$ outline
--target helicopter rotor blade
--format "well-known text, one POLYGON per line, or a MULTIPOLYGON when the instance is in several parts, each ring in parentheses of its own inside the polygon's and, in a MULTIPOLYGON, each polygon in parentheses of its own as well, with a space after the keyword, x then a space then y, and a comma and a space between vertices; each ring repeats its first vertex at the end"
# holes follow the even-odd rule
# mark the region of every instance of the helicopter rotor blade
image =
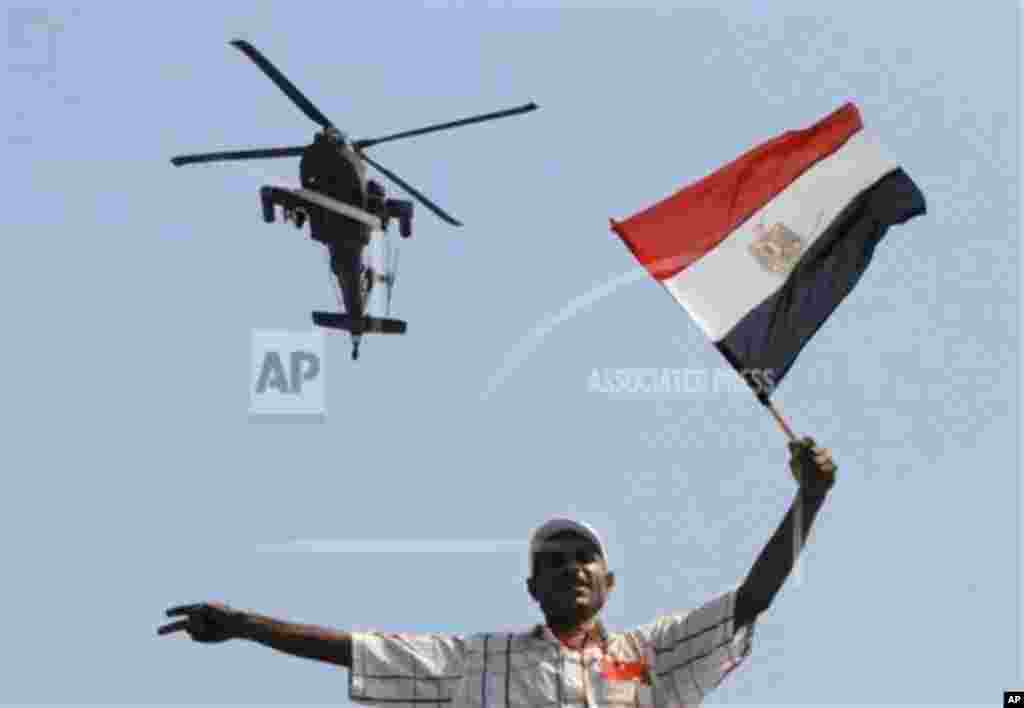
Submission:
POLYGON ((243 40, 233 40, 230 44, 240 50, 258 66, 309 118, 326 129, 332 125, 330 121, 261 53, 249 43, 243 40))
POLYGON ((455 226, 462 226, 462 223, 458 221, 447 213, 421 193, 396 175, 385 168, 375 161, 368 157, 360 151, 356 152, 360 157, 379 171, 419 201, 439 217, 448 223, 455 226))
POLYGON ((188 164, 232 160, 271 158, 301 156, 306 147, 297 146, 292 147, 260 149, 237 151, 231 151, 184 155, 171 158, 171 163, 176 166, 188 164))
POLYGON ((377 138, 354 141, 353 146, 357 149, 361 149, 392 140, 439 131, 469 124, 497 119, 535 110, 539 107, 533 102, 518 107, 475 116, 441 124, 437 124, 418 129, 403 132, 377 138))

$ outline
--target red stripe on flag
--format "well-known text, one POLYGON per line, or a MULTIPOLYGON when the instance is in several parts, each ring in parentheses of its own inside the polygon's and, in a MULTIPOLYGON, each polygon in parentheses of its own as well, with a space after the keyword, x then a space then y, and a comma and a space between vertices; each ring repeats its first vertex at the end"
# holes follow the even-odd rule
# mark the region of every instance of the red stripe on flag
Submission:
POLYGON ((809 128, 786 132, 748 151, 732 162, 643 211, 621 222, 611 221, 611 226, 641 263, 660 281, 672 277, 703 256, 815 164, 833 153, 862 128, 860 113, 854 103, 847 103, 809 128))

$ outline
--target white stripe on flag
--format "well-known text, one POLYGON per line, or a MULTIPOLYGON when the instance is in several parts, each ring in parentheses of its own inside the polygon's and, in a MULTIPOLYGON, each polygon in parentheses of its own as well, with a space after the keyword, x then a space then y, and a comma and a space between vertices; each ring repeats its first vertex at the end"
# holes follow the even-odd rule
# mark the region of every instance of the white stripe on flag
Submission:
POLYGON ((754 227, 760 225, 769 228, 780 221, 805 240, 804 253, 853 199, 899 165, 890 159, 875 138, 861 130, 830 156, 817 163, 754 214, 716 247, 676 275, 661 282, 669 292, 687 311, 712 341, 718 342, 746 315, 783 286, 785 276, 765 271, 747 249, 760 234, 754 227))

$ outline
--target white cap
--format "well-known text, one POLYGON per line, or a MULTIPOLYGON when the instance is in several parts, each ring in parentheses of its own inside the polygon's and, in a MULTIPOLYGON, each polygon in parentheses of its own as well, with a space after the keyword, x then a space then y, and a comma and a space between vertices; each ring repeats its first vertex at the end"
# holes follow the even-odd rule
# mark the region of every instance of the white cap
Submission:
POLYGON ((593 527, 586 523, 563 517, 556 517, 545 522, 531 533, 529 545, 529 576, 533 578, 534 570, 534 557, 545 541, 557 534, 566 531, 571 531, 588 539, 596 545, 602 558, 607 562, 607 556, 605 547, 599 535, 593 527))

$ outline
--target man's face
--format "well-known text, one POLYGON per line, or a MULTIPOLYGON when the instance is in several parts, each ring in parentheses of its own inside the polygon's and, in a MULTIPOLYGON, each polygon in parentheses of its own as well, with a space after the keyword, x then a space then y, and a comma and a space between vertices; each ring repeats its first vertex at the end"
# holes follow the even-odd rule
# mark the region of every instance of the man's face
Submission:
POLYGON ((597 546, 590 540, 571 531, 563 531, 549 538, 535 556, 533 577, 528 580, 528 588, 532 597, 540 604, 547 621, 573 626, 588 621, 597 615, 603 607, 614 584, 614 575, 608 572, 597 546))

